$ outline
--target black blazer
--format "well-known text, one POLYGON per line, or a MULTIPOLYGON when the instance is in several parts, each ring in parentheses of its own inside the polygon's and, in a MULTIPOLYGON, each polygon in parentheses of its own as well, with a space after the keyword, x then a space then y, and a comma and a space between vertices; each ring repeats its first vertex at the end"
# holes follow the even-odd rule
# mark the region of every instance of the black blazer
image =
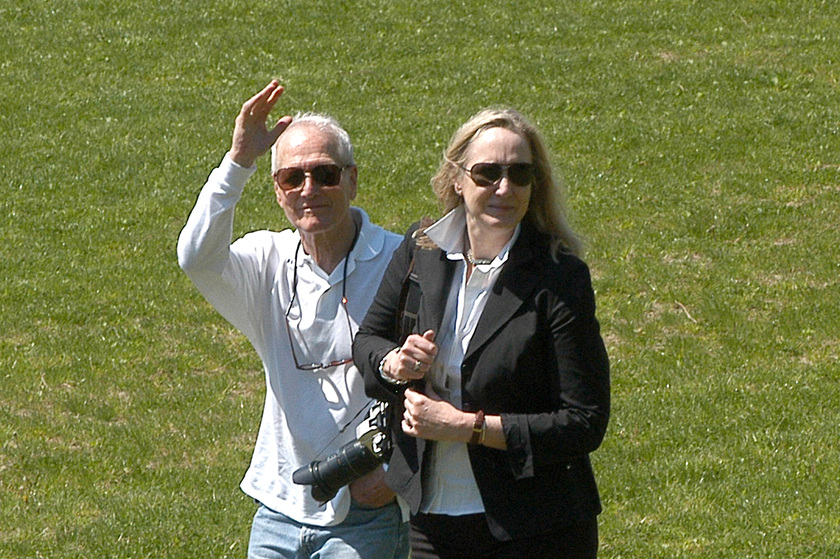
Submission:
MULTIPOLYGON (((525 223, 497 280, 471 340, 462 365, 463 409, 501 415, 508 450, 503 451, 482 446, 469 446, 470 461, 485 508, 490 531, 500 540, 519 539, 552 531, 556 527, 592 518, 602 510, 588 454, 600 446, 608 423, 610 400, 609 363, 595 314, 595 303, 588 266, 572 255, 562 255, 557 262, 549 255, 549 238, 525 223)), ((417 224, 409 230, 387 269, 374 301, 354 340, 354 360, 365 377, 366 391, 372 397, 402 405, 401 393, 377 374, 381 359, 397 345, 395 325, 400 290, 413 254, 421 292, 416 331, 439 330, 457 263, 447 259, 441 249, 418 249, 412 236, 417 224)), ((395 445, 385 480, 417 512, 421 503, 423 466, 433 443, 403 434, 397 421, 393 433, 395 445)))

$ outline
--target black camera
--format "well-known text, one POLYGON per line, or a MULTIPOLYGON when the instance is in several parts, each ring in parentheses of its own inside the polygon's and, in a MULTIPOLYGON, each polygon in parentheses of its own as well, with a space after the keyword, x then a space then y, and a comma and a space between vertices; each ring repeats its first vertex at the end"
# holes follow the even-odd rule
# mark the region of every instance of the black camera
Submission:
POLYGON ((389 459, 392 447, 389 432, 391 411, 388 402, 378 401, 368 412, 365 418, 356 429, 357 440, 347 443, 333 454, 322 460, 317 460, 293 472, 293 482, 300 485, 311 485, 311 493, 314 499, 322 503, 331 500, 340 488, 362 477, 376 469, 381 464, 389 459))

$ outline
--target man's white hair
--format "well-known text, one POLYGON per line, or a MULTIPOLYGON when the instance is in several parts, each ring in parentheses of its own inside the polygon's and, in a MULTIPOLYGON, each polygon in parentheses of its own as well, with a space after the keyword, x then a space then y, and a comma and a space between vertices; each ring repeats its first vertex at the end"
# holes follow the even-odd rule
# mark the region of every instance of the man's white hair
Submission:
MULTIPOLYGON (((333 117, 323 114, 307 112, 297 114, 290 125, 283 133, 287 133, 291 129, 303 126, 313 127, 331 136, 336 142, 336 163, 342 166, 355 166, 354 151, 349 135, 333 117)), ((277 171, 277 141, 271 146, 271 170, 272 174, 277 171)))

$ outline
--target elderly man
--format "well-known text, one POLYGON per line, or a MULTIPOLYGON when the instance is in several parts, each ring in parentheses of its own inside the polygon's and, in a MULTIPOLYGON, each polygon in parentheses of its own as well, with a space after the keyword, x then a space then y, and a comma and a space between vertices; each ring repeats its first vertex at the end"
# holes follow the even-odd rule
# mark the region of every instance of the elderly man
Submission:
POLYGON ((251 464, 241 483, 242 490, 260 504, 251 529, 249 558, 309 557, 360 558, 407 557, 406 528, 392 491, 384 485, 382 467, 344 488, 325 504, 314 500, 307 486, 293 484, 292 473, 313 461, 324 458, 355 438, 355 429, 370 404, 359 372, 352 362, 352 338, 366 312, 400 237, 372 224, 365 212, 350 205, 357 192, 357 171, 348 134, 332 119, 323 115, 284 116, 269 129, 265 121, 284 89, 275 80, 244 104, 236 120, 231 149, 209 177, 178 240, 178 262, 206 299, 249 339, 264 363, 267 390, 263 415, 251 464), (272 149, 272 171, 276 200, 295 230, 252 232, 231 243, 234 210, 249 177, 256 171, 255 160, 272 149))

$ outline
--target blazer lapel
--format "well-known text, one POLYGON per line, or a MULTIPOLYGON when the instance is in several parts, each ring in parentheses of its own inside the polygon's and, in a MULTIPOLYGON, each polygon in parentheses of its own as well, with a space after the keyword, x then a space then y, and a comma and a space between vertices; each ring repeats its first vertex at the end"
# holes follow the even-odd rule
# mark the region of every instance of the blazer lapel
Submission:
POLYGON ((416 264, 414 269, 420 272, 417 274, 424 300, 421 307, 421 314, 418 318, 418 328, 421 334, 428 329, 439 332, 454 272, 456 267, 456 263, 446 258, 445 253, 439 249, 416 249, 415 254, 416 264))
POLYGON ((534 258, 533 245, 539 243, 530 227, 523 225, 520 235, 512 249, 508 260, 496 281, 466 352, 464 357, 465 361, 480 348, 501 328, 507 323, 535 289, 540 275, 531 263, 534 258))

